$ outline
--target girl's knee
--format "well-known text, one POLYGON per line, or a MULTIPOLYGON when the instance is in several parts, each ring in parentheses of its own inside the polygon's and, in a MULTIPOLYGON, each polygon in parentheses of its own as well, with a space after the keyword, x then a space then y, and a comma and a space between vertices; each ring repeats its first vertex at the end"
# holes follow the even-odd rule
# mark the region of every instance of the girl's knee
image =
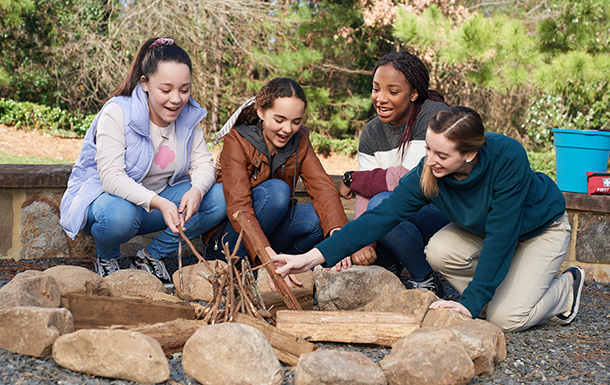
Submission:
POLYGON ((520 316, 507 314, 506 312, 496 311, 492 311, 488 310, 486 320, 500 328, 504 332, 510 332, 521 331, 527 329, 525 326, 527 322, 527 315, 520 316))
POLYGON ((426 259, 433 270, 437 271, 441 271, 445 264, 447 249, 447 244, 435 236, 429 240, 429 241, 424 250, 425 256, 426 254, 426 259))
POLYGON ((267 190, 267 193, 273 196, 282 197, 290 197, 290 186, 285 182, 281 180, 277 179, 271 179, 258 186, 263 187, 267 190))
POLYGON ((263 202, 265 208, 271 210, 280 209, 284 209, 288 206, 290 199, 290 187, 283 181, 275 179, 270 179, 255 187, 252 191, 252 201, 263 202))
POLYGON ((219 223, 226 215, 227 208, 223 190, 222 185, 218 184, 214 184, 207 193, 204 198, 200 207, 199 212, 205 214, 206 218, 213 219, 219 223))
POLYGON ((390 196, 391 192, 382 192, 373 196, 370 200, 367 206, 367 209, 371 209, 377 206, 385 199, 390 196))
POLYGON ((140 226, 140 220, 139 216, 134 213, 126 212, 118 216, 105 217, 103 221, 98 222, 98 225, 105 229, 105 234, 112 237, 113 235, 120 236, 131 234, 133 236, 136 234, 140 226))

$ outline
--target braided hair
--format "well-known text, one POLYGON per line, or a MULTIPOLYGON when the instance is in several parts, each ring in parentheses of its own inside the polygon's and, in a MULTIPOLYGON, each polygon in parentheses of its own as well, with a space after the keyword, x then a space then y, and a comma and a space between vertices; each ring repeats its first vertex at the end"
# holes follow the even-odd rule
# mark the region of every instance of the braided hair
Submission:
POLYGON ((418 96, 414 103, 413 110, 405 126, 401 139, 401 146, 403 154, 411 138, 412 130, 418 115, 425 100, 428 99, 445 103, 444 97, 435 90, 429 90, 429 74, 423 62, 417 56, 405 51, 388 53, 376 62, 373 72, 373 77, 379 67, 390 64, 397 70, 403 74, 411 86, 417 90, 418 96))

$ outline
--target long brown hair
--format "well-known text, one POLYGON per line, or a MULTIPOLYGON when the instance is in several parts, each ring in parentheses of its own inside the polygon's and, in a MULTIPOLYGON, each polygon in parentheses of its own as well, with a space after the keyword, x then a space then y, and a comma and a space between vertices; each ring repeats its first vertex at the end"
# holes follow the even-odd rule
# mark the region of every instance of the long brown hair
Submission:
MULTIPOLYGON (((477 112, 469 108, 457 106, 444 110, 440 111, 430 119, 428 129, 438 134, 442 134, 449 140, 455 143, 456 150, 462 154, 479 151, 486 141, 484 125, 480 116, 477 112)), ((422 174, 420 180, 420 184, 422 191, 426 197, 438 196, 438 179, 434 176, 430 167, 424 164, 422 174)))
POLYGON ((429 90, 429 74, 427 69, 423 62, 416 56, 406 51, 388 53, 376 62, 373 72, 373 77, 379 67, 390 64, 404 75, 409 84, 418 91, 418 97, 414 102, 413 110, 405 126, 401 139, 401 146, 403 154, 411 138, 413 127, 423 104, 426 99, 429 99, 445 103, 444 97, 435 90, 429 90))
POLYGON ((154 37, 145 41, 139 50, 131 65, 130 72, 118 88, 114 91, 113 96, 130 96, 143 75, 148 79, 157 71, 159 63, 164 62, 173 62, 187 65, 192 74, 192 64, 189 55, 171 39, 165 38, 154 37))
POLYGON ((286 77, 276 77, 265 84, 256 95, 255 103, 243 110, 237 119, 235 125, 253 125, 257 124, 259 119, 256 110, 260 109, 264 111, 272 107, 276 99, 287 97, 296 97, 303 101, 305 105, 303 109, 307 109, 307 98, 302 88, 297 82, 290 78, 286 77))

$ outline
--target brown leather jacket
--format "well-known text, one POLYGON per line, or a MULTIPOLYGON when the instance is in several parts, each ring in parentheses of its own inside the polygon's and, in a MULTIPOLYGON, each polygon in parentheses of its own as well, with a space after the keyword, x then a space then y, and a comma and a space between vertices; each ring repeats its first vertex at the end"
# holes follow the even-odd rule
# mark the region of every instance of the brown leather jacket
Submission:
MULTIPOLYGON (((348 222, 339 196, 331 177, 327 174, 314 151, 309 139, 309 130, 304 126, 273 158, 273 164, 270 164, 267 148, 260 128, 256 126, 237 126, 226 135, 222 151, 219 155, 217 183, 222 183, 227 206, 227 215, 238 234, 242 229, 232 215, 239 210, 250 223, 265 247, 271 246, 255 216, 252 205, 251 189, 270 178, 273 171, 273 178, 282 180, 290 186, 293 194, 296 181, 301 176, 307 192, 311 197, 314 208, 326 237, 333 228, 340 228, 348 222), (297 178, 294 177, 296 167, 297 178)), ((243 238, 246 249, 251 256, 256 255, 253 246, 243 238)))

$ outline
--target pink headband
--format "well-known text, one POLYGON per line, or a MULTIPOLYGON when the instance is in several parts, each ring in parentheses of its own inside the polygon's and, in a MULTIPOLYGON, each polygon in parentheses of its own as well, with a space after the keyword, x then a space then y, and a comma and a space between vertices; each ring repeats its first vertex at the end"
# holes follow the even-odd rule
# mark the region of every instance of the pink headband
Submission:
POLYGON ((150 43, 149 49, 152 49, 161 46, 170 46, 174 44, 174 40, 170 38, 157 38, 151 45, 150 43))

